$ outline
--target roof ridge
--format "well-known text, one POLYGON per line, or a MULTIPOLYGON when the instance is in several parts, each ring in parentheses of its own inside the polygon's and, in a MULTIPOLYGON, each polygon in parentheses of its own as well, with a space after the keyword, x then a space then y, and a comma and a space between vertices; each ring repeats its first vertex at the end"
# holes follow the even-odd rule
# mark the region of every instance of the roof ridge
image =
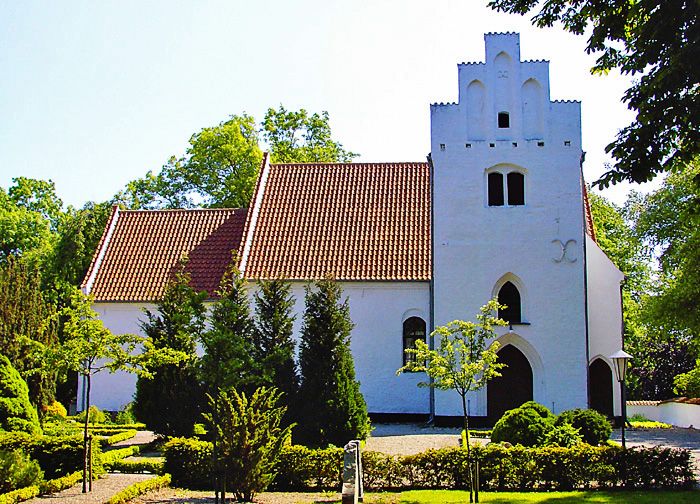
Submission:
POLYGON ((389 165, 422 165, 428 163, 425 161, 394 161, 390 162, 374 161, 368 162, 322 162, 300 163, 270 163, 270 167, 289 166, 356 166, 389 165))
POLYGON ((156 213, 161 212, 163 213, 178 212, 211 211, 242 211, 247 210, 247 207, 236 207, 208 208, 197 207, 193 208, 185 208, 163 209, 138 209, 120 210, 120 213, 156 213))

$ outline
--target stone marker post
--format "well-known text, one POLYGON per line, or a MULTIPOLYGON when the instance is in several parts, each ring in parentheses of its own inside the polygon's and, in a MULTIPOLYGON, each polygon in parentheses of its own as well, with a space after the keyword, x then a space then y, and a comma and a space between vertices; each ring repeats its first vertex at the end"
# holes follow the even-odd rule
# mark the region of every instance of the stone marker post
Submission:
POLYGON ((357 440, 352 440, 345 445, 344 450, 343 480, 342 491, 342 504, 356 504, 363 501, 362 469, 360 447, 360 442, 357 440))

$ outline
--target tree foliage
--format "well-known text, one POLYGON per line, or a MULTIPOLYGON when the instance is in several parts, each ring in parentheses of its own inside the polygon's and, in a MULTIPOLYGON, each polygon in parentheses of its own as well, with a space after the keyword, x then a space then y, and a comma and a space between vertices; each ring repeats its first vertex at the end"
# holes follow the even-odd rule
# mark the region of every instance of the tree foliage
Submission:
MULTIPOLYGON (((262 387, 257 389, 249 396, 234 389, 218 392, 218 398, 209 397, 211 413, 204 415, 219 440, 217 460, 215 461, 225 475, 225 488, 229 488, 239 502, 252 502, 255 495, 265 490, 272 481, 276 473, 277 460, 284 446, 291 438, 291 426, 281 428, 281 420, 285 412, 285 407, 278 405, 280 394, 276 389, 262 387)), ((221 500, 225 500, 224 493, 221 500)))
POLYGON ((58 327, 55 317, 55 307, 46 300, 41 288, 40 270, 23 260, 10 257, 4 264, 0 264, 0 352, 12 361, 28 385, 30 400, 38 407, 52 403, 54 396, 56 377, 55 370, 43 366, 37 354, 31 350, 34 343, 47 346, 56 344, 58 340, 58 327))
POLYGON ((309 114, 304 108, 297 111, 288 111, 281 104, 278 110, 269 107, 262 123, 262 130, 263 136, 270 148, 271 160, 275 163, 307 163, 330 162, 349 162, 358 155, 344 149, 341 143, 336 141, 332 138, 328 112, 309 114))
POLYGON ((29 390, 25 382, 6 356, 0 354, 0 431, 19 431, 40 436, 41 432, 37 411, 32 405, 29 399, 29 390))
MULTIPOLYGON (((33 210, 17 203, 4 189, 0 187, 0 263, 6 261, 10 256, 21 257, 32 262, 36 265, 40 264, 46 254, 50 251, 53 235, 50 222, 39 211, 33 210)), ((10 187, 11 192, 14 187, 10 187)))
POLYGON ((204 293, 197 293, 189 285, 190 277, 181 268, 169 282, 164 292, 163 299, 156 304, 156 312, 145 310, 146 319, 141 325, 143 332, 152 342, 155 349, 178 351, 189 358, 180 362, 167 362, 152 368, 149 376, 139 377, 133 408, 137 418, 148 425, 155 432, 170 436, 184 436, 191 435, 195 423, 199 421, 202 409, 203 395, 198 379, 196 367, 196 342, 204 328, 205 320, 204 293))
POLYGON ((197 206, 212 207, 246 207, 251 200, 262 159, 260 144, 260 134, 270 150, 273 162, 348 162, 357 155, 347 151, 331 135, 328 112, 310 114, 305 110, 289 111, 280 105, 279 110, 269 108, 262 123, 259 127, 254 118, 246 114, 234 115, 214 127, 206 127, 191 136, 186 154, 182 157, 172 156, 158 173, 149 172, 142 178, 129 182, 124 190, 115 196, 115 200, 133 209, 188 208, 197 206))
POLYGON ((115 335, 104 326, 98 315, 92 308, 93 300, 76 289, 71 298, 71 303, 62 310, 64 341, 60 346, 43 347, 42 352, 47 368, 77 372, 85 381, 85 395, 86 401, 84 407, 86 411, 83 433, 84 460, 83 473, 83 492, 86 492, 88 456, 88 424, 90 420, 91 385, 93 376, 105 370, 110 372, 123 371, 147 377, 152 377, 149 369, 165 363, 175 363, 186 359, 186 355, 168 348, 156 348, 148 338, 130 334, 115 335))
POLYGON ((295 432, 295 440, 309 446, 343 445, 352 439, 366 439, 370 428, 366 405, 355 377, 354 361, 350 349, 350 338, 353 325, 350 319, 348 299, 342 300, 342 289, 333 279, 323 279, 306 288, 306 304, 301 335, 299 362, 301 383, 299 393, 299 402, 304 406, 300 412, 298 428, 295 432))
POLYGON ((232 388, 254 390, 259 380, 257 370, 258 363, 254 360, 253 347, 253 336, 254 326, 251 317, 245 281, 236 267, 234 259, 221 280, 217 294, 218 298, 212 309, 209 329, 202 333, 201 338, 204 350, 200 365, 201 376, 209 393, 216 397, 219 391, 232 388))
POLYGON ((277 388, 282 394, 280 401, 282 405, 286 406, 289 417, 289 410, 296 402, 299 380, 294 359, 293 325, 295 318, 293 314, 294 300, 291 294, 291 285, 281 279, 259 280, 259 289, 255 294, 255 326, 253 346, 253 358, 259 365, 262 372, 262 380, 264 384, 277 388))
MULTIPOLYGON (((494 327, 508 325, 505 321, 497 317, 498 310, 506 306, 499 304, 496 299, 492 299, 485 305, 481 307, 476 322, 457 320, 436 328, 431 334, 430 338, 439 339, 437 348, 432 349, 424 340, 416 340, 414 349, 408 349, 404 351, 414 357, 408 363, 398 370, 397 374, 408 371, 425 372, 430 380, 417 384, 422 387, 432 387, 441 390, 455 390, 460 397, 463 411, 464 428, 467 438, 467 456, 470 457, 469 418, 466 397, 468 393, 481 389, 493 378, 501 376, 499 371, 506 365, 497 361, 498 342, 488 343, 497 337, 494 327)), ((471 502, 474 482, 470 458, 469 464, 470 502, 471 502)))
POLYGON ((636 114, 635 121, 620 131, 615 141, 605 148, 615 158, 615 164, 595 183, 603 187, 623 181, 642 182, 650 180, 658 173, 686 164, 700 154, 700 69, 696 63, 700 58, 700 4, 695 0, 614 0, 603 2, 588 0, 492 0, 487 4, 495 10, 523 15, 534 11, 533 24, 542 27, 550 27, 559 22, 565 30, 579 35, 588 34, 586 52, 598 54, 598 58, 591 72, 603 74, 615 69, 623 73, 638 77, 623 96, 623 100, 636 114))

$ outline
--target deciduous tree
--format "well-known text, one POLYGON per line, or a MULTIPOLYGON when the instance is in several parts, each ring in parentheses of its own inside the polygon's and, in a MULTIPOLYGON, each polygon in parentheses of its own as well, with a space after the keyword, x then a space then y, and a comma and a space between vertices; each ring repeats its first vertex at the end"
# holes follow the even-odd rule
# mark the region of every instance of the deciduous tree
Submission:
POLYGON ((438 326, 429 337, 438 339, 436 348, 432 349, 425 341, 417 340, 415 348, 404 350, 413 357, 407 364, 398 370, 397 374, 409 371, 414 372, 424 372, 430 380, 418 383, 422 387, 432 387, 441 390, 454 390, 461 398, 463 413, 464 427, 467 438, 467 452, 470 468, 470 503, 473 498, 473 475, 471 467, 469 431, 469 417, 466 397, 470 392, 481 389, 494 377, 501 376, 499 370, 506 365, 497 362, 498 342, 488 343, 497 337, 495 327, 508 325, 497 317, 498 310, 505 307, 493 299, 481 308, 476 322, 456 320, 444 326, 438 326))
POLYGON ((700 154, 700 67, 696 64, 700 57, 700 4, 695 0, 610 0, 605 2, 590 0, 492 0, 487 4, 492 8, 504 12, 522 14, 534 12, 532 23, 540 27, 550 27, 559 22, 565 30, 580 35, 586 33, 588 37, 586 52, 598 54, 598 58, 591 72, 604 73, 614 70, 638 77, 622 98, 631 110, 637 111, 634 122, 620 131, 615 141, 605 148, 615 158, 615 164, 595 183, 603 187, 623 181, 640 182, 651 180, 657 173, 684 165, 700 154))
POLYGON ((110 372, 123 371, 147 377, 151 376, 149 369, 157 365, 179 362, 187 358, 186 354, 167 348, 156 349, 150 339, 131 334, 115 335, 104 326, 98 315, 92 308, 92 299, 77 290, 73 294, 71 304, 62 310, 61 314, 65 320, 64 329, 65 341, 59 346, 49 346, 42 349, 47 367, 76 372, 85 380, 85 407, 84 446, 83 492, 87 492, 88 436, 88 428, 91 397, 91 380, 94 375, 106 370, 110 372))

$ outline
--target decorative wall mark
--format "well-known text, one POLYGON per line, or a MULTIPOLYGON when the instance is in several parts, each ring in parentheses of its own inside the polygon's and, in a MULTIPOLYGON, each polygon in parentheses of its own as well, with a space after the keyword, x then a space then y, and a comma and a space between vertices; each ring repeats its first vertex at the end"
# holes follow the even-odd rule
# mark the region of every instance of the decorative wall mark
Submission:
POLYGON ((567 255, 570 245, 573 244, 575 245, 577 243, 575 239, 570 239, 563 243, 560 239, 555 239, 550 243, 559 243, 561 250, 561 256, 557 258, 553 258, 554 263, 563 263, 561 262, 573 263, 577 261, 577 258, 572 258, 567 255))

